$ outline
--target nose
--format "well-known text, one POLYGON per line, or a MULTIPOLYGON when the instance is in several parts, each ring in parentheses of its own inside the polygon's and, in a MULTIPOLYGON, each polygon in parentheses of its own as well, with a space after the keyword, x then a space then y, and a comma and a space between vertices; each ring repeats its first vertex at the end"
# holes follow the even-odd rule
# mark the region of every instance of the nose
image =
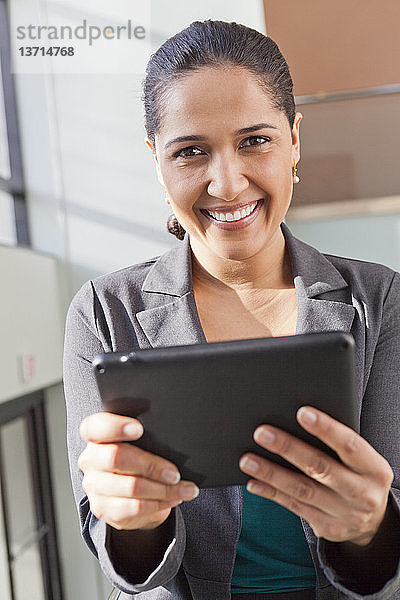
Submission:
POLYGON ((233 200, 250 185, 246 176, 241 171, 242 162, 232 155, 226 157, 216 157, 210 166, 210 176, 211 180, 208 185, 207 190, 209 195, 229 202, 233 200))

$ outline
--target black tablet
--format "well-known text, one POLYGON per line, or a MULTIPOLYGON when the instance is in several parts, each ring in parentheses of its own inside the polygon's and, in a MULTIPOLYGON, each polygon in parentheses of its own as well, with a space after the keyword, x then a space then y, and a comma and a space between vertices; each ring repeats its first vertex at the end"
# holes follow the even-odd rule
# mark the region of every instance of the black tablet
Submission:
POLYGON ((144 426, 144 435, 133 444, 172 461, 180 471, 182 479, 194 481, 199 487, 212 487, 245 484, 249 478, 238 466, 240 457, 249 450, 297 471, 294 466, 253 442, 253 432, 260 424, 270 424, 281 428, 338 458, 335 453, 316 438, 307 433, 296 421, 296 412, 301 405, 313 405, 359 432, 359 422, 356 404, 354 358, 354 338, 348 333, 330 331, 279 337, 260 338, 136 350, 124 353, 108 353, 97 356, 92 362, 104 409, 109 412, 137 418, 144 426))

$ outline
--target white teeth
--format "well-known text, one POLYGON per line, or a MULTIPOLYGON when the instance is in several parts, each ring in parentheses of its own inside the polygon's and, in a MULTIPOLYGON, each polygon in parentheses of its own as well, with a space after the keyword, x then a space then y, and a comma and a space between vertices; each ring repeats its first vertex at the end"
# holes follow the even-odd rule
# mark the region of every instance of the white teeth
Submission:
POLYGON ((258 202, 253 202, 244 208, 240 210, 236 210, 233 214, 231 213, 220 213, 209 211, 205 211, 209 214, 216 220, 221 221, 237 221, 244 218, 253 212, 258 202))

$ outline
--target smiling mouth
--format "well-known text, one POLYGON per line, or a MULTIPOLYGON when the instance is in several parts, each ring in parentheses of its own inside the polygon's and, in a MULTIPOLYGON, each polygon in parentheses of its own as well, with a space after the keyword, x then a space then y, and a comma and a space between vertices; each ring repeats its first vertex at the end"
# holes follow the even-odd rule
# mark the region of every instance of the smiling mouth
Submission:
POLYGON ((216 221, 223 222, 231 222, 240 221, 246 218, 254 212, 258 206, 262 202, 262 198, 260 200, 250 203, 242 208, 232 212, 224 212, 212 211, 204 209, 201 209, 201 212, 206 213, 208 217, 209 217, 216 221))

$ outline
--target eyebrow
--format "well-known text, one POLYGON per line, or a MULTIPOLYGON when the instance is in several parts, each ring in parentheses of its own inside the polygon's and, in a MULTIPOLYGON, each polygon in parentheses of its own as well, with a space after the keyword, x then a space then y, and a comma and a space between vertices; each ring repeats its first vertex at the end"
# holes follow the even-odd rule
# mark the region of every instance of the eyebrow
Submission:
MULTIPOLYGON (((242 128, 234 132, 234 136, 237 136, 257 131, 261 129, 271 129, 278 130, 279 128, 271 124, 265 123, 260 123, 248 127, 242 128)), ((180 136, 169 141, 164 145, 164 150, 166 150, 172 145, 176 143, 191 141, 204 141, 207 139, 205 136, 193 135, 188 135, 186 136, 180 136)))

